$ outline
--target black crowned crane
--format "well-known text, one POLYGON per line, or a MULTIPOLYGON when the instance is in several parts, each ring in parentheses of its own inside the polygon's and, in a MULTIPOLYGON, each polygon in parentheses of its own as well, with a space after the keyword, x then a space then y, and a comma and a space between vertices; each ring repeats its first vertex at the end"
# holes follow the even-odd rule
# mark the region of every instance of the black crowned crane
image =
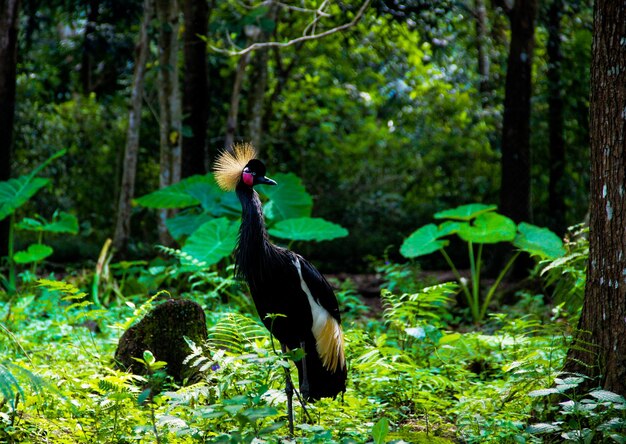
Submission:
MULTIPOLYGON (((232 152, 224 151, 217 158, 214 169, 216 181, 222 189, 236 192, 242 207, 242 218, 236 250, 236 275, 247 282, 257 310, 265 326, 278 340, 284 350, 304 349, 305 357, 297 362, 300 392, 306 401, 313 401, 325 397, 335 397, 346 388, 347 369, 338 303, 330 285, 317 269, 301 256, 287 249, 276 246, 270 242, 265 226, 261 203, 253 186, 260 185, 276 185, 275 181, 266 177, 266 167, 256 156, 256 150, 249 144, 235 145, 232 152)), ((290 424, 292 429, 291 399, 293 390, 289 376, 286 381, 290 424)))

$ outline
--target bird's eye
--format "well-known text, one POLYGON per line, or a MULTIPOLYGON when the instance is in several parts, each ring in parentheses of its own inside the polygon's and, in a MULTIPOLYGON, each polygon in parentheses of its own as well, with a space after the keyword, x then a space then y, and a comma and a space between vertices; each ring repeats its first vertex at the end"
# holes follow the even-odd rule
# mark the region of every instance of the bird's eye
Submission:
POLYGON ((250 173, 254 176, 256 176, 256 172, 254 172, 250 173))

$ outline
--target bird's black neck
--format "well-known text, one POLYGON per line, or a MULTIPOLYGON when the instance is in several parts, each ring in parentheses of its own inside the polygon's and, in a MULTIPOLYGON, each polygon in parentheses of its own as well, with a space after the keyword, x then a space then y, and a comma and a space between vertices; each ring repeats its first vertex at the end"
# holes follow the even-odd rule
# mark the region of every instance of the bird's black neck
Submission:
POLYGON ((239 232, 239 238, 235 254, 236 260, 236 273, 238 277, 243 278, 251 285, 256 281, 261 278, 265 271, 268 256, 271 252, 273 246, 269 241, 268 235, 265 226, 261 203, 257 193, 253 189, 241 184, 236 187, 236 193, 241 203, 242 209, 242 220, 239 232))

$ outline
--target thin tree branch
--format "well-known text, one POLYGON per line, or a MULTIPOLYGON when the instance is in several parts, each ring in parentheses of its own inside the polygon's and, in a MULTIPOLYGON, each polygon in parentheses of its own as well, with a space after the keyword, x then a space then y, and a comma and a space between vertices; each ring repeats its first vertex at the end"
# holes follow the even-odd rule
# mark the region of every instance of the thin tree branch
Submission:
POLYGON ((210 45, 207 46, 212 50, 216 52, 233 56, 240 56, 261 48, 276 47, 288 47, 303 42, 322 38, 347 29, 355 25, 362 17, 365 11, 371 2, 371 0, 365 0, 365 1, 353 19, 349 22, 344 24, 317 34, 305 35, 286 42, 263 42, 255 43, 239 51, 234 51, 220 48, 210 45))

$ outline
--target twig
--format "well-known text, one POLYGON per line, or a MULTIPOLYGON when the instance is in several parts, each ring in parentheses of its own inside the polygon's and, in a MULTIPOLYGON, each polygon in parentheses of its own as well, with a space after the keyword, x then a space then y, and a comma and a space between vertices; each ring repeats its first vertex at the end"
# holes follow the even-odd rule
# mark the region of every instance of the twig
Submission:
POLYGON ((305 35, 286 42, 278 42, 274 41, 270 42, 263 42, 255 43, 239 51, 235 51, 219 48, 212 45, 207 45, 210 49, 216 52, 233 56, 240 56, 259 49, 271 47, 288 47, 306 41, 318 39, 325 37, 352 27, 360 20, 371 1, 372 0, 365 0, 365 1, 353 19, 349 22, 344 24, 317 34, 305 35))

